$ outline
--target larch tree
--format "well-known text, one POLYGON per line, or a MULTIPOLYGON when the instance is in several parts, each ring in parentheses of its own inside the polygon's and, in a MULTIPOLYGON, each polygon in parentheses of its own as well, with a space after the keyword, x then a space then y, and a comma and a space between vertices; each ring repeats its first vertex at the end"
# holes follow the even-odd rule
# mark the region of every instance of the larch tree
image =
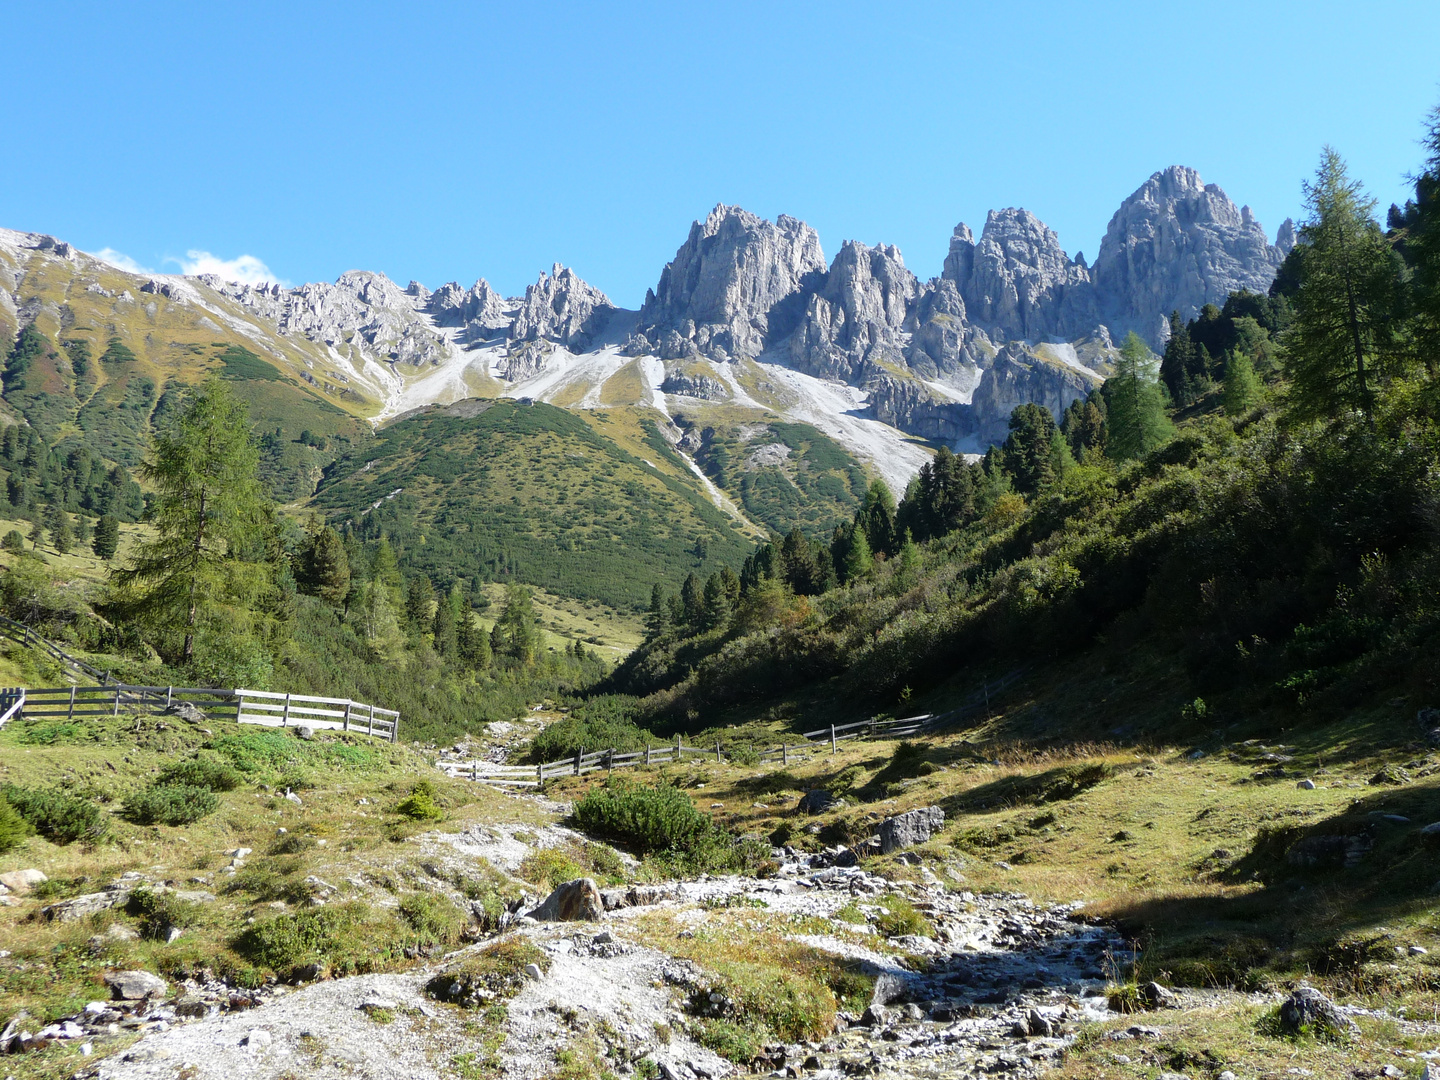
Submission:
POLYGON ((150 518, 157 535, 136 547, 131 565, 115 572, 114 578, 137 617, 155 627, 164 639, 181 639, 176 658, 187 664, 194 660, 197 631, 216 621, 231 622, 230 632, 247 630, 226 616, 242 615, 253 607, 268 582, 270 568, 246 557, 269 519, 269 507, 258 476, 258 449, 251 431, 247 407, 217 378, 204 384, 169 428, 154 437, 152 453, 140 470, 155 492, 150 518))
POLYGON ((1391 249, 1374 214, 1375 200, 1364 193, 1362 184, 1349 178, 1343 158, 1330 147, 1325 147, 1315 181, 1303 186, 1308 217, 1301 227, 1300 285, 1292 300, 1294 316, 1285 338, 1285 369, 1290 381, 1289 401, 1292 412, 1303 418, 1323 418, 1353 409, 1369 415, 1373 407, 1377 378, 1395 358, 1399 277, 1391 249))
POLYGON ((1159 363, 1141 338, 1131 331, 1123 342, 1114 372, 1105 384, 1107 403, 1107 423, 1106 454, 1117 461, 1143 457, 1172 437, 1174 429, 1166 413, 1158 375, 1159 363))

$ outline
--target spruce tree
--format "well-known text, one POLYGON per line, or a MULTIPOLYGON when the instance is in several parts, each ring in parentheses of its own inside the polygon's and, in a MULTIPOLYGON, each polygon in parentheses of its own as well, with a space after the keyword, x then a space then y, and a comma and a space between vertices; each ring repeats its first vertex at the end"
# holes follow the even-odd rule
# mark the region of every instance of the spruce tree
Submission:
POLYGON ((107 514, 100 517, 96 526, 92 543, 92 550, 98 558, 108 561, 115 555, 118 548, 119 533, 118 520, 113 514, 107 514))
POLYGON ((1053 418, 1046 407, 1032 403, 1025 403, 1014 409, 1009 418, 1009 434, 1002 448, 1005 471, 1011 476, 1015 490, 1027 496, 1032 496, 1050 487, 1059 477, 1059 468, 1055 459, 1054 439, 1058 434, 1053 418))
POLYGON ((1105 383, 1107 402, 1107 454, 1116 461, 1143 457, 1172 437, 1174 429, 1165 412, 1156 359, 1140 337, 1131 330, 1122 345, 1114 373, 1105 383))
POLYGON ((72 544, 72 534, 68 515, 59 504, 53 504, 47 508, 45 516, 51 544, 58 554, 66 554, 70 551, 72 544))
POLYGON ((432 622, 432 638, 434 651, 441 657, 454 658, 458 651, 457 627, 455 609, 449 596, 440 598, 437 604, 432 622))
POLYGON ((646 627, 649 635, 656 636, 666 629, 670 621, 670 615, 666 591, 662 585, 657 582, 652 587, 651 599, 647 614, 646 627))
MULTIPOLYGON (((894 553, 895 547, 895 504, 893 496, 888 487, 882 480, 876 479, 869 486, 861 506, 856 513, 856 523, 863 529, 872 552, 894 553)), ((797 588, 796 593, 803 592, 797 588)))
POLYGON ((311 521, 307 545, 302 554, 297 581, 301 591, 337 606, 343 603, 350 591, 351 579, 350 563, 344 543, 334 529, 325 525, 316 518, 311 521))
POLYGON ((730 615, 730 603, 718 572, 711 575, 704 588, 702 597, 703 609, 702 622, 705 630, 714 630, 725 625, 730 615))
POLYGON ((701 624, 703 605, 702 587, 695 573, 691 572, 687 576, 682 584, 680 596, 685 627, 690 630, 698 628, 701 624))
POLYGON ((432 617, 431 606, 435 598, 435 591, 429 577, 424 574, 417 574, 408 579, 405 603, 405 615, 409 625, 414 631, 421 632, 430 628, 432 617))

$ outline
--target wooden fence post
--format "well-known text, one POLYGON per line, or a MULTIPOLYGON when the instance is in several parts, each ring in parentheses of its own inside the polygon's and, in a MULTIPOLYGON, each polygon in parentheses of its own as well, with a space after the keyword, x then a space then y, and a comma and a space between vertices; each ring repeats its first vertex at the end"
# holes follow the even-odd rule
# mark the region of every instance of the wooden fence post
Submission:
POLYGON ((788 767, 788 749, 785 743, 782 741, 781 751, 782 753, 782 766, 788 767))
POLYGON ((990 715, 990 702, 988 690, 988 681, 982 681, 982 690, 984 694, 987 720, 990 715))
POLYGON ((367 703, 368 712, 367 723, 367 735, 373 737, 374 708, 373 703, 367 703))
POLYGON ((830 739, 832 746, 832 757, 838 753, 835 725, 833 723, 830 727, 830 739))
POLYGON ((716 757, 717 763, 723 763, 720 743, 717 739, 716 748, 716 757))
POLYGON ((116 683, 114 705, 112 716, 118 717, 118 711, 121 693, 121 684, 116 683))
POLYGON ((478 781, 478 758, 472 760, 472 781, 478 781))
POLYGON ((76 688, 73 684, 70 689, 69 702, 69 708, 67 716, 67 721, 73 719, 76 695, 76 688))
POLYGON ((645 765, 648 767, 651 763, 651 745, 647 742, 645 750, 645 765))
POLYGON ((287 691, 285 698, 283 715, 282 716, 282 727, 288 727, 288 721, 290 713, 291 699, 291 693, 287 691))
POLYGON ((348 732, 349 728, 351 709, 353 705, 353 701, 347 700, 345 707, 345 711, 343 721, 343 731, 348 732))
POLYGON ((678 733, 675 738, 675 742, 674 759, 677 764, 681 762, 682 758, 681 751, 682 746, 681 737, 678 733))
POLYGON ((166 708, 167 710, 172 707, 173 697, 173 686, 167 686, 166 708))
POLYGON ((584 750, 583 746, 577 748, 574 763, 574 776, 581 776, 582 760, 584 750))
POLYGON ((537 788, 543 788, 544 778, 544 767, 543 763, 537 764, 537 788))
POLYGON ((398 742, 398 735, 399 713, 397 712, 392 718, 391 722, 390 741, 393 745, 398 742))
POLYGON ((607 773, 613 773, 615 748, 611 747, 607 752, 606 757, 606 765, 607 773))

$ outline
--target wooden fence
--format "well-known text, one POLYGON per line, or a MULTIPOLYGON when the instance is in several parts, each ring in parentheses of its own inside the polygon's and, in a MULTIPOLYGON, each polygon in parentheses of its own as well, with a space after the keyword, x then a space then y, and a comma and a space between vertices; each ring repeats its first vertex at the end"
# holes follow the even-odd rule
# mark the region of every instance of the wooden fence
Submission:
POLYGON ((182 703, 191 703, 217 719, 279 727, 305 726, 356 732, 394 742, 398 739, 399 713, 363 702, 256 690, 113 685, 42 688, 13 688, 0 690, 0 726, 14 718, 67 720, 101 716, 118 716, 121 710, 160 713, 182 703))
POLYGON ((41 636, 25 624, 0 615, 0 635, 26 646, 38 649, 53 659, 69 667, 76 672, 100 681, 102 685, 109 682, 109 673, 96 668, 66 652, 57 645, 41 636))
MULTIPOLYGON (((623 753, 614 748, 586 753, 583 748, 570 758, 533 765, 507 765, 474 760, 467 765, 450 765, 450 774, 505 788, 539 788, 549 779, 630 767, 681 762, 701 758, 724 762, 727 758, 719 742, 711 749, 683 745, 681 737, 676 735, 674 744, 623 753)), ((989 713, 991 698, 1015 683, 1025 672, 1019 668, 993 682, 988 682, 955 708, 940 714, 929 713, 903 718, 878 718, 803 732, 799 744, 782 743, 777 747, 761 751, 757 756, 762 763, 775 763, 783 766, 828 749, 832 755, 838 752, 838 742, 853 739, 894 739, 939 730, 989 713)))

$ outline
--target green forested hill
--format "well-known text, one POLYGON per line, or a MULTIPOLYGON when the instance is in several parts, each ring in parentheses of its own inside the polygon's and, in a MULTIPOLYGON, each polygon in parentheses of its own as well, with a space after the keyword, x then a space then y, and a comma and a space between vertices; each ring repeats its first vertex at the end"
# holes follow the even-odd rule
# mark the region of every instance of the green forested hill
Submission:
POLYGON ((329 469, 314 502, 333 526, 353 528, 363 541, 386 535, 407 572, 423 571, 437 581, 515 580, 540 585, 555 593, 631 608, 645 605, 656 582, 675 588, 692 570, 704 576, 724 565, 738 564, 752 544, 734 521, 715 507, 681 465, 662 454, 669 445, 641 422, 633 451, 579 414, 545 404, 472 400, 405 419, 379 432, 375 445, 347 455, 329 469))

